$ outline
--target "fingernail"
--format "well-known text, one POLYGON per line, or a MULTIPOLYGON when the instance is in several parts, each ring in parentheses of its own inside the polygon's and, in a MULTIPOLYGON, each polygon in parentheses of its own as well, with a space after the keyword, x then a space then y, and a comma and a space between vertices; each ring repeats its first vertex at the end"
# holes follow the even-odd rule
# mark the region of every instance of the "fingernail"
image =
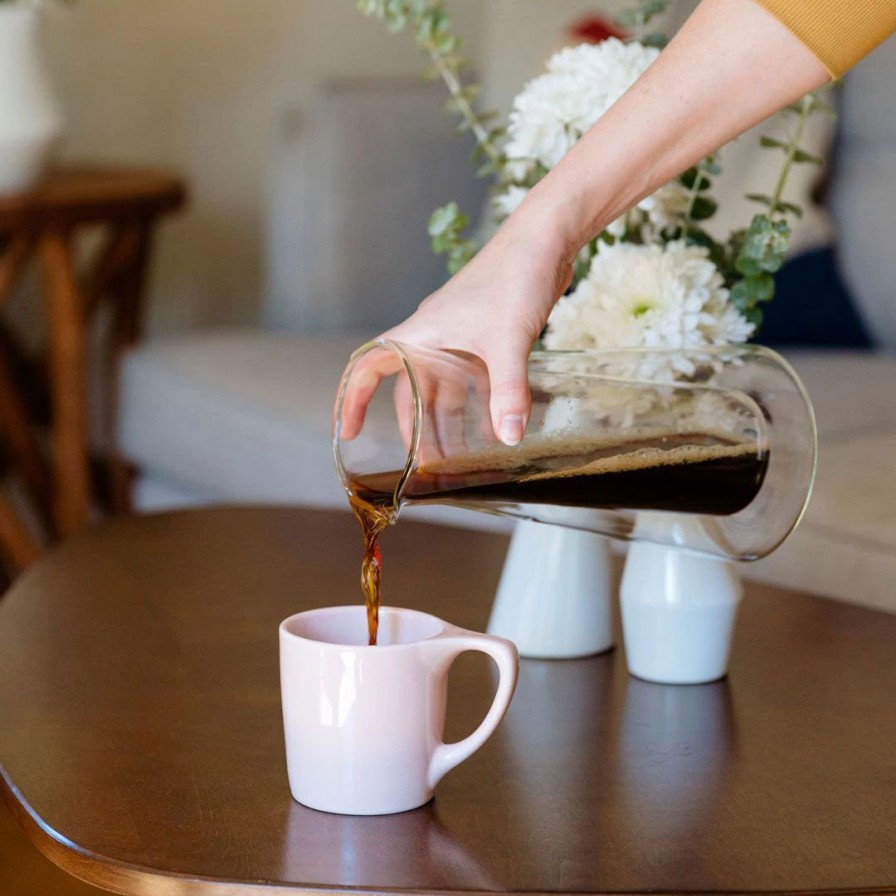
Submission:
POLYGON ((522 440, 525 428, 525 422, 523 416, 513 415, 507 415, 502 418, 499 429, 499 434, 502 442, 509 446, 515 446, 522 440))

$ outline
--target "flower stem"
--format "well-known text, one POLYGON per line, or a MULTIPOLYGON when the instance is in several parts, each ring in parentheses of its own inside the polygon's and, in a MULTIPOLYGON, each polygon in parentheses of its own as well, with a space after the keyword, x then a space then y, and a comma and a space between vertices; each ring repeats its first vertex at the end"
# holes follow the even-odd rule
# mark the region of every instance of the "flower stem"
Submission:
POLYGON ((795 157, 800 147, 806 124, 811 113, 811 103, 804 99, 801 104, 795 131, 789 135, 785 161, 775 187, 768 213, 769 217, 773 216, 778 209, 788 177, 793 166, 795 157))
POLYGON ((454 69, 445 59, 433 41, 427 40, 424 45, 453 99, 457 109, 463 117, 482 150, 490 160, 496 163, 500 161, 501 153, 492 141, 488 129, 477 115, 464 92, 463 86, 457 73, 454 69))
POLYGON ((697 166, 694 180, 689 193, 688 202, 682 222, 680 232, 680 238, 686 239, 691 229, 693 213, 696 202, 700 192, 700 187, 708 166, 712 163, 713 156, 711 156, 700 161, 697 166))

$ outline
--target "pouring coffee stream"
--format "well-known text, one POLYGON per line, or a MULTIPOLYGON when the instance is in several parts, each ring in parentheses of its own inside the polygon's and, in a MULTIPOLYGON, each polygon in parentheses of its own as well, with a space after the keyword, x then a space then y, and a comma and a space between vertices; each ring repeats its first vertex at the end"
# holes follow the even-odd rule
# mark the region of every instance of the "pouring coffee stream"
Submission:
POLYGON ((361 586, 367 610, 368 642, 370 646, 376 646, 378 634, 382 562, 379 541, 380 534, 394 522, 397 514, 384 505, 378 505, 362 496, 356 491, 350 492, 349 501, 353 512, 361 527, 364 547, 361 569, 361 586))
POLYGON ((529 364, 534 406, 525 438, 514 448, 498 443, 491 431, 485 366, 476 358, 377 341, 361 348, 352 358, 339 388, 334 438, 336 464, 364 538, 362 587, 367 605, 371 645, 376 643, 381 567, 378 539, 407 503, 446 504, 582 528, 619 538, 646 538, 729 559, 754 559, 773 550, 795 526, 808 500, 815 464, 815 428, 811 406, 799 381, 784 360, 766 348, 739 346, 690 354, 663 352, 534 352, 529 364), (643 511, 688 515, 702 524, 688 529, 689 544, 662 528, 636 528, 643 511), (669 368, 691 369, 693 382, 669 382, 663 378, 669 368))

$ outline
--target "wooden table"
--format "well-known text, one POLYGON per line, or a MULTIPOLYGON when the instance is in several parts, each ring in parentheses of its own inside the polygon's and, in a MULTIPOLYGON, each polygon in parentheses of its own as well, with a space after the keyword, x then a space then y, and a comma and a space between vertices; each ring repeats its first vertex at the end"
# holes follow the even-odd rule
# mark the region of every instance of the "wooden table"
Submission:
MULTIPOLYGON (((154 226, 160 216, 180 208, 186 194, 182 181, 170 173, 148 169, 82 165, 55 167, 30 192, 0 197, 0 306, 8 298, 31 257, 39 258, 44 276, 48 347, 49 381, 53 407, 53 476, 44 468, 38 443, 0 355, 0 426, 38 508, 46 512, 57 532, 66 536, 82 529, 88 522, 92 497, 88 464, 87 364, 89 324, 104 303, 110 308, 111 322, 105 348, 109 394, 114 394, 114 376, 119 353, 138 338, 143 291, 154 226), (99 249, 86 265, 79 264, 78 239, 85 231, 98 228, 104 231, 99 249)), ((28 565, 34 553, 6 507, 0 506, 0 538, 12 560, 20 567, 28 565)), ((125 474, 120 464, 117 468, 119 502, 123 502, 126 489, 125 474)))
MULTIPOLYGON (((895 893, 896 885, 896 617, 772 588, 749 587, 727 682, 695 687, 660 686, 633 680, 626 672, 621 651, 577 661, 524 661, 515 701, 499 730, 483 750, 446 777, 430 806, 394 817, 352 818, 317 813, 291 801, 285 773, 278 684, 277 623, 294 610, 357 600, 358 533, 349 515, 288 509, 224 509, 123 520, 69 542, 39 562, 0 603, 0 758, 4 795, 29 835, 47 855, 74 875, 121 893, 240 896, 325 890, 552 893, 895 893)), ((384 537, 386 592, 391 601, 434 611, 464 626, 483 628, 508 541, 501 536, 403 523, 384 537)), ((472 655, 459 661, 453 673, 449 734, 459 738, 484 715, 495 681, 472 655)))

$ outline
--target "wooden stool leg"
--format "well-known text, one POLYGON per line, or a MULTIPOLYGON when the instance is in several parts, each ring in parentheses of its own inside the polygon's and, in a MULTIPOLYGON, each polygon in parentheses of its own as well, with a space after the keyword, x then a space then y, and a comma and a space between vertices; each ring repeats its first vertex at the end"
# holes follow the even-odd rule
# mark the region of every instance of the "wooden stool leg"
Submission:
POLYGON ((7 442, 15 465, 22 476, 30 497, 42 514, 44 523, 53 529, 50 475, 21 398, 12 381, 4 353, 0 349, 0 431, 7 442))
POLYGON ((20 519, 18 515, 4 497, 0 494, 0 548, 9 561, 14 565, 16 572, 22 572, 36 560, 40 553, 40 548, 20 519))
POLYGON ((35 242, 35 238, 30 231, 23 235, 12 238, 0 258, 0 303, 4 302, 11 292, 32 254, 35 242))
POLYGON ((114 299, 112 331, 109 346, 107 377, 109 400, 107 407, 107 417, 111 428, 110 443, 113 447, 109 463, 111 478, 113 509, 116 513, 123 514, 132 512, 132 492, 137 470, 117 451, 116 434, 120 369, 123 353, 137 342, 140 336, 147 267, 151 249, 152 219, 147 219, 135 224, 132 254, 127 267, 119 281, 114 299))
POLYGON ((42 245, 46 282, 45 294, 49 334, 50 385, 53 405, 53 422, 57 525, 62 536, 70 535, 84 528, 89 523, 91 494, 88 454, 87 386, 84 315, 69 233, 51 230, 45 237, 42 245))
MULTIPOLYGON (((47 533, 52 535, 55 530, 52 514, 51 481, 49 472, 20 394, 14 384, 4 352, 0 350, 0 426, 16 467, 21 474, 30 496, 40 514, 47 533)), ((0 305, 7 300, 33 253, 36 243, 36 236, 29 230, 10 239, 0 259, 0 305)))

